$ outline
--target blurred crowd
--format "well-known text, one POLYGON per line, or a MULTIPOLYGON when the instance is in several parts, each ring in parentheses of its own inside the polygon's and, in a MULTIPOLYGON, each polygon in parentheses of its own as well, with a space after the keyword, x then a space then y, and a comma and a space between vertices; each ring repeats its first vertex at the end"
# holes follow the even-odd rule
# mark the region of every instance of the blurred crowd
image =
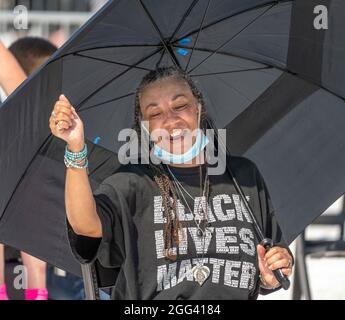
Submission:
MULTIPOLYGON (((0 13, 13 13, 13 19, 0 19, 0 40, 4 45, 8 47, 18 39, 25 37, 42 37, 46 39, 57 48, 61 47, 67 40, 82 24, 86 22, 90 15, 102 7, 108 0, 20 0, 0 0, 0 13), (30 12, 36 12, 36 18, 30 17, 28 29, 16 29, 13 22, 14 16, 14 8, 18 5, 24 5, 30 12), (66 19, 61 20, 61 15, 63 16, 65 11, 73 15, 66 19), (50 18, 45 18, 45 10, 48 13, 50 18), (51 19, 55 14, 55 17, 52 21, 51 19)), ((0 87, 0 102, 5 99, 4 89, 0 87)))
POLYGON ((13 10, 14 7, 18 5, 25 5, 29 10, 48 11, 76 11, 81 12, 86 11, 84 12, 94 11, 98 10, 107 0, 72 0, 74 1, 68 0, 48 0, 50 1, 44 0, 0 0, 0 10, 13 10))
MULTIPOLYGON (((26 300, 47 300, 48 298, 58 300, 80 300, 85 298, 83 281, 81 278, 58 269, 24 252, 18 252, 11 248, 6 248, 0 243, 0 300, 24 298, 26 300), (19 265, 24 265, 26 268, 26 280, 27 287, 23 290, 19 290, 13 286, 14 268, 19 265)), ((0 84, 6 95, 12 94, 19 85, 29 76, 33 73, 53 55, 57 49, 52 43, 45 39, 37 37, 23 37, 11 44, 7 49, 0 40, 0 84)), ((103 300, 109 297, 103 293, 103 300)))

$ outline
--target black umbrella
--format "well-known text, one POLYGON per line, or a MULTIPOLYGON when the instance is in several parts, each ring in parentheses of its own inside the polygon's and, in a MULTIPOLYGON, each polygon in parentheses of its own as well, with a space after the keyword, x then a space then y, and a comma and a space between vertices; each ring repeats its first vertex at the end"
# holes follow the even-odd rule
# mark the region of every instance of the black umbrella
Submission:
POLYGON ((206 97, 208 111, 216 128, 227 128, 227 146, 231 153, 248 157, 257 164, 268 186, 285 239, 290 242, 310 223, 345 191, 345 172, 342 167, 345 157, 345 108, 344 97, 345 59, 345 39, 342 35, 345 25, 345 3, 341 0, 306 0, 284 1, 254 0, 163 0, 114 0, 109 2, 55 54, 39 72, 34 75, 6 101, 0 112, 0 242, 16 247, 71 272, 79 273, 80 269, 71 254, 67 240, 63 194, 65 170, 63 160, 64 144, 51 136, 48 121, 53 105, 62 92, 69 98, 83 119, 90 148, 90 179, 94 188, 118 167, 117 154, 123 142, 117 141, 119 130, 133 126, 134 91, 143 75, 159 66, 175 65, 187 70, 198 83, 206 97), (314 8, 321 3, 328 11, 328 29, 316 29, 314 8))

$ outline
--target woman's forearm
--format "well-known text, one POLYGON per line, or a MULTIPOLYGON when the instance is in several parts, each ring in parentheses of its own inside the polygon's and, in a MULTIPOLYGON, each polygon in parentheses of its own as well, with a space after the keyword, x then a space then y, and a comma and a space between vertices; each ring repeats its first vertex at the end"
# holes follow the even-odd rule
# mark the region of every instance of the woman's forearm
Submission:
POLYGON ((89 180, 86 167, 87 163, 85 156, 87 156, 87 148, 85 148, 85 140, 83 122, 65 95, 60 95, 59 100, 55 103, 53 111, 49 120, 49 126, 53 135, 65 141, 68 147, 66 151, 65 159, 68 167, 67 169, 65 187, 65 204, 67 217, 69 222, 75 233, 85 236, 97 238, 102 237, 102 228, 101 221, 96 210, 96 206, 89 180))
POLYGON ((96 210, 96 206, 89 181, 88 175, 86 169, 80 169, 68 168, 66 176, 65 195, 66 212, 70 224, 75 232, 80 235, 98 238, 102 237, 102 228, 100 220, 96 210))
POLYGON ((26 76, 23 70, 15 58, 2 43, 0 40, 0 85, 5 91, 6 95, 10 95, 26 78, 26 76))

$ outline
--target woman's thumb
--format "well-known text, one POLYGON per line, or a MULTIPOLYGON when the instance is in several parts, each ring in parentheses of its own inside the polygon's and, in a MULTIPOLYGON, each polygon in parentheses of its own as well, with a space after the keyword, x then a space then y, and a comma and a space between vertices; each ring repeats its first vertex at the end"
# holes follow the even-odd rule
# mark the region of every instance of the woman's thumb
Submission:
POLYGON ((71 108, 72 112, 72 113, 74 117, 74 119, 79 119, 79 117, 74 107, 71 108))
POLYGON ((259 245, 261 244, 257 245, 257 248, 258 256, 260 260, 264 260, 264 259, 266 252, 265 248, 261 245, 259 245))

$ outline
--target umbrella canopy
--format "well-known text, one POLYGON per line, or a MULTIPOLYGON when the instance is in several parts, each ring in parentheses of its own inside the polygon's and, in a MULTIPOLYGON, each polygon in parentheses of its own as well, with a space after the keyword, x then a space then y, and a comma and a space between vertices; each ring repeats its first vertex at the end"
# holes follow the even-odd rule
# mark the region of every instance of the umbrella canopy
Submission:
POLYGON ((109 2, 54 55, 46 64, 11 96, 0 110, 0 242, 16 247, 71 272, 79 274, 81 269, 72 256, 67 239, 63 193, 65 174, 63 159, 64 143, 52 137, 47 123, 54 104, 62 92, 72 101, 83 120, 90 149, 90 178, 93 189, 119 166, 116 154, 124 143, 118 141, 117 136, 122 129, 132 127, 134 119, 134 93, 143 75, 157 67, 175 65, 187 70, 200 87, 206 98, 207 110, 216 127, 227 129, 227 144, 232 154, 244 156, 256 162, 267 184, 285 238, 289 243, 310 223, 345 191, 345 172, 342 167, 345 157, 345 101, 345 59, 345 39, 342 35, 345 25, 345 3, 341 0, 306 0, 284 1, 254 0, 163 0, 114 0, 109 2), (328 9, 328 29, 316 29, 314 23, 316 16, 314 8, 321 3, 328 9))

